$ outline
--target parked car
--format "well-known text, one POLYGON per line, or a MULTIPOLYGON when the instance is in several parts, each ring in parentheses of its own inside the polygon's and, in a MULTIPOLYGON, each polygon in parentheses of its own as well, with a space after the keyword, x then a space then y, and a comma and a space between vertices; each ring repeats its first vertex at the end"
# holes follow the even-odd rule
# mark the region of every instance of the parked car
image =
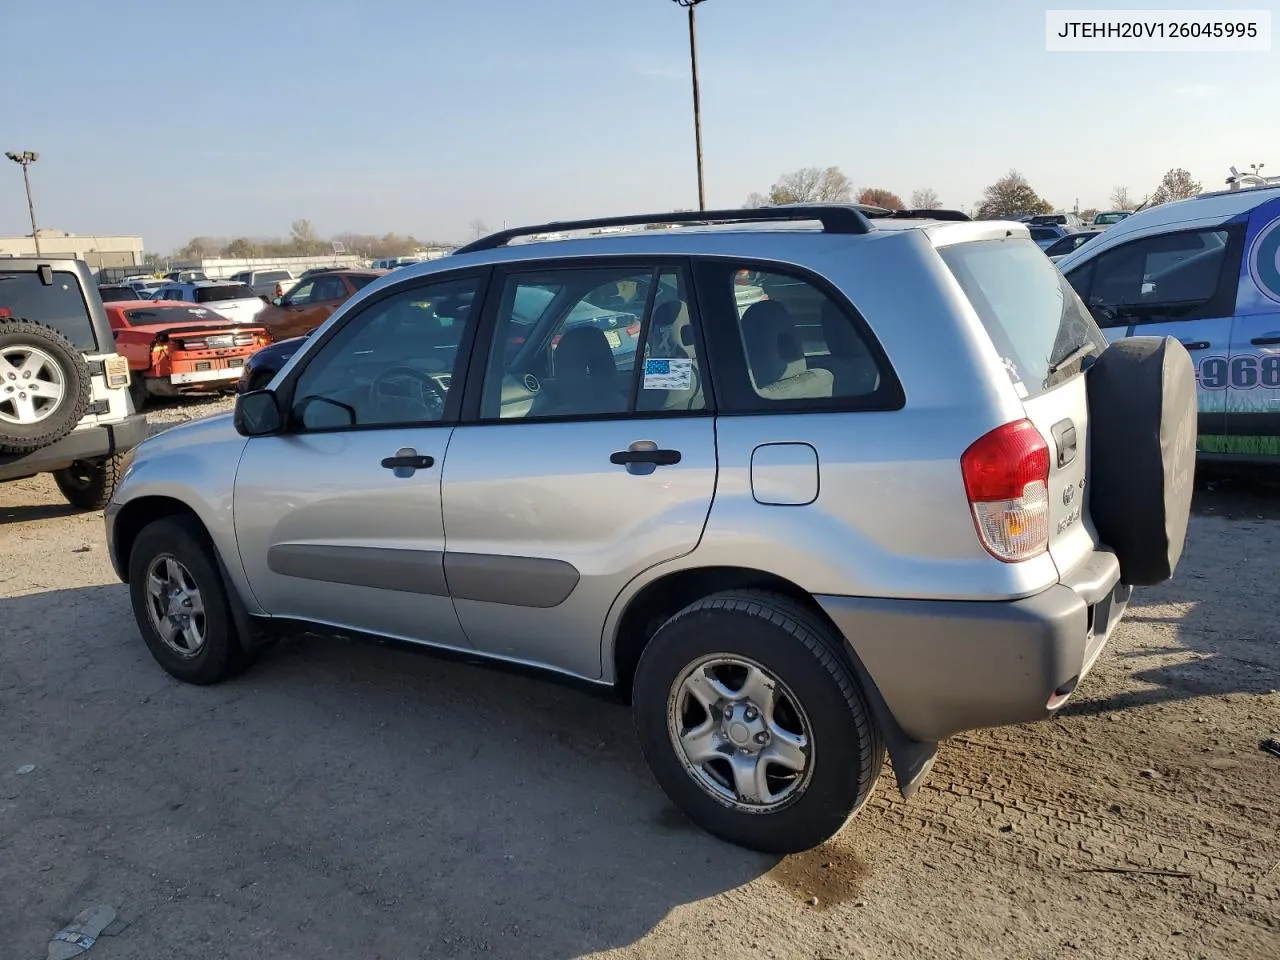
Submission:
POLYGON ((97 286, 98 294, 104 303, 137 299, 137 293, 132 287, 118 284, 106 284, 97 286))
POLYGON ((291 271, 283 269, 271 269, 269 270, 249 270, 233 274, 229 279, 234 282, 244 283, 265 301, 269 303, 286 294, 295 286, 298 281, 291 271))
POLYGON ((209 280, 207 276, 202 270, 177 270, 165 274, 164 279, 173 283, 192 283, 209 280))
POLYGON ((169 284, 170 281, 148 277, 130 277, 120 282, 131 288, 140 299, 152 299, 157 292, 169 284))
POLYGON ((301 335, 323 323, 339 306, 356 293, 383 275, 385 271, 357 269, 335 269, 315 274, 299 282, 289 293, 275 301, 256 319, 267 326, 276 341, 301 335))
POLYGON ((1108 228, 1102 235, 1057 263, 1091 311, 1102 330, 1112 341, 1137 334, 1177 337, 1195 359, 1198 383, 1200 457, 1280 464, 1280 238, 1280 187, 1260 187, 1211 193, 1142 210, 1108 228))
POLYGON ((1064 278, 1016 223, 867 219, 856 207, 824 204, 541 225, 480 239, 447 258, 391 272, 350 299, 292 354, 269 388, 238 395, 235 414, 178 426, 147 440, 106 514, 107 545, 150 653, 167 672, 189 683, 212 684, 245 668, 283 625, 397 640, 550 671, 630 700, 642 750, 663 790, 697 824, 734 843, 780 853, 824 842, 868 799, 887 750, 905 796, 927 777, 939 740, 968 729, 1046 719, 1066 704, 1095 663, 1137 587, 1172 576, 1186 535, 1194 460, 1194 369, 1177 340, 1139 337, 1111 349, 1064 278), (689 226, 506 246, 516 235, 651 223, 689 226), (620 312, 616 297, 640 312, 640 334, 617 353, 596 317, 620 312), (804 349, 795 324, 816 315, 822 348, 804 349), (769 296, 738 309, 742 270, 769 296))
POLYGON ((209 308, 179 301, 135 301, 108 304, 107 313, 118 352, 127 359, 131 372, 131 396, 136 409, 141 411, 151 396, 173 396, 191 393, 205 393, 232 389, 240 377, 246 362, 257 351, 271 343, 270 334, 261 325, 248 325, 227 319, 209 308))
POLYGON ((1035 226, 1056 225, 1077 230, 1083 229, 1085 225, 1077 214, 1070 212, 1057 212, 1057 213, 1033 215, 1027 222, 1035 226))
POLYGON ((1044 249, 1045 253, 1052 261, 1056 262, 1069 253, 1098 236, 1101 231, 1089 230, 1068 234, 1057 239, 1044 249))
POLYGON ((1042 250, 1047 250, 1047 248, 1065 237, 1071 236, 1079 232, 1076 228, 1057 224, 1048 223, 1046 224, 1028 224, 1031 238, 1042 250))
POLYGON ((1132 211, 1119 210, 1099 212, 1095 215, 1092 222, 1092 226, 1097 229, 1102 229, 1116 224, 1128 217, 1132 215, 1132 211))
POLYGON ((49 472, 68 503, 83 510, 99 509, 107 503, 124 469, 126 456, 147 434, 147 422, 130 407, 129 394, 130 377, 127 361, 116 353, 101 297, 92 295, 92 276, 85 262, 64 257, 45 255, 38 258, 7 258, 0 261, 0 483, 49 472))
POLYGON ((178 301, 203 305, 228 319, 244 323, 261 322, 260 315, 267 309, 267 305, 246 284, 227 281, 194 281, 196 282, 171 284, 163 287, 153 295, 152 300, 178 301))

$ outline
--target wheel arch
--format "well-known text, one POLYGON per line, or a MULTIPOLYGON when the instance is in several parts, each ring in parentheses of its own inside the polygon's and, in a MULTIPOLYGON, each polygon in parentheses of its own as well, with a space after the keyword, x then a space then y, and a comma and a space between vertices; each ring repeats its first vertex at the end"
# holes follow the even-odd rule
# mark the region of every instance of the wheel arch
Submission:
POLYGON ((667 573, 641 586, 626 600, 602 652, 603 677, 611 679, 618 696, 629 704, 635 671, 644 648, 660 626, 676 612, 706 596, 728 590, 759 589, 782 595, 800 604, 840 640, 840 651, 861 687, 880 730, 903 797, 910 797, 927 777, 936 755, 937 743, 916 741, 904 732, 887 705, 875 681, 858 656, 852 644, 810 592, 794 582, 775 573, 749 567, 715 566, 686 568, 667 573))

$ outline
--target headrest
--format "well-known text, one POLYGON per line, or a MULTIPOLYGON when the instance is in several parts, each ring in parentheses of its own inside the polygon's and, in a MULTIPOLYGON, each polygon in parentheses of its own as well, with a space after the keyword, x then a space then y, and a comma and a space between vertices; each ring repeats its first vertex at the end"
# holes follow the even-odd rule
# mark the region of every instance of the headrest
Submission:
POLYGON ((616 363, 603 331, 593 326, 581 326, 572 329, 562 335, 555 349, 554 356, 555 371, 557 379, 593 376, 611 376, 616 374, 616 363))
POLYGON ((795 376, 808 368, 796 334, 794 322, 787 308, 777 300, 764 300, 753 304, 743 315, 741 323, 749 366, 758 387, 765 387, 784 379, 795 376))

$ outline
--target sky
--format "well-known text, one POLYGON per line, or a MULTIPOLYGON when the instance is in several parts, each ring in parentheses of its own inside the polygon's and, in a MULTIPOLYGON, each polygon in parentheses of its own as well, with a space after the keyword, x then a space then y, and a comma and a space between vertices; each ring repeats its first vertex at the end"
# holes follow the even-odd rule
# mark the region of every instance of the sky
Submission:
MULTIPOLYGON (((292 221, 307 217, 322 236, 343 232, 413 234, 420 239, 467 240, 477 219, 490 226, 697 207, 687 19, 673 0, 379 0, 265 0, 210 3, 139 0, 0 0, 0 42, 7 80, 0 116, 0 150, 38 150, 31 172, 39 225, 80 234, 141 234, 148 250, 168 254, 194 236, 286 236, 292 221)), ((806 166, 840 166, 857 188, 934 189, 946 206, 968 208, 990 183, 1014 167, 1059 208, 1105 207, 1116 185, 1141 198, 1170 167, 1184 167, 1209 190, 1222 183, 1230 167, 1260 162, 1280 176, 1280 40, 1272 53, 1047 53, 1044 10, 1070 5, 1011 0, 705 0, 696 11, 708 207, 734 207, 787 172, 806 166)), ((0 235, 30 234, 20 170, 0 165, 0 235)), ((1234 5, 1164 0, 1159 8, 1270 8, 1280 30, 1277 0, 1238 0, 1234 5)), ((1092 0, 1081 7, 1131 9, 1157 5, 1092 0)))

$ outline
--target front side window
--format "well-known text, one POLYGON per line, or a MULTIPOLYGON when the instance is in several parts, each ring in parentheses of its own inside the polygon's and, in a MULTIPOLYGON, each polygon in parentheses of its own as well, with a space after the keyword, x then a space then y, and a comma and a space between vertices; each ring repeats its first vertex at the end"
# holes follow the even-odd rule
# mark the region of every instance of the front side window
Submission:
POLYGON ((474 279, 457 279, 423 285, 393 294, 359 311, 311 358, 294 388, 291 419, 295 429, 316 430, 437 423, 443 419, 462 339, 479 282, 474 279))
POLYGON ((534 419, 699 411, 708 408, 687 282, 678 269, 622 267, 552 270, 508 276, 503 289, 484 387, 481 416, 486 419, 534 419))
POLYGON ((1223 228, 1162 234, 1140 239, 1100 254, 1093 262, 1089 285, 1083 296, 1098 322, 1104 326, 1121 326, 1139 323, 1194 319, 1230 314, 1234 307, 1223 302, 1220 293, 1229 296, 1234 271, 1224 271, 1232 245, 1229 231, 1223 228))
POLYGON ((315 278, 311 278, 300 283, 287 295, 283 299, 282 303, 286 305, 305 305, 313 302, 313 292, 315 288, 315 278))

